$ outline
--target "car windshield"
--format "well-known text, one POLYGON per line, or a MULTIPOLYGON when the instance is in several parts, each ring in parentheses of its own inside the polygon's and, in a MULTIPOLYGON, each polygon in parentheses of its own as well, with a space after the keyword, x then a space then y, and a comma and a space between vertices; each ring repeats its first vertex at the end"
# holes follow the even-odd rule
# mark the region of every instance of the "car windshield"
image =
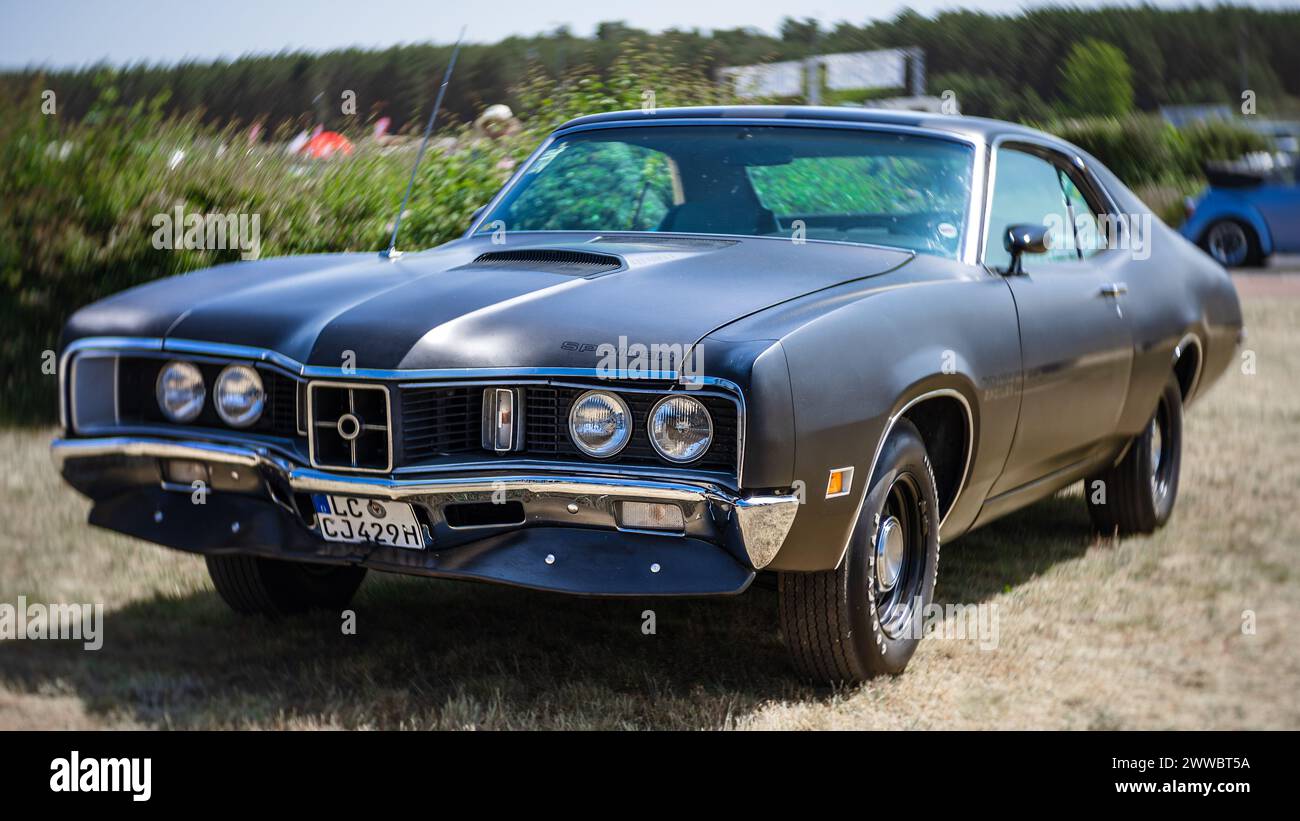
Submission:
POLYGON ((525 231, 662 232, 784 237, 888 245, 951 258, 959 254, 969 197, 973 150, 967 144, 946 138, 870 130, 780 126, 702 125, 661 125, 589 130, 558 138, 532 163, 479 225, 478 233, 525 231))

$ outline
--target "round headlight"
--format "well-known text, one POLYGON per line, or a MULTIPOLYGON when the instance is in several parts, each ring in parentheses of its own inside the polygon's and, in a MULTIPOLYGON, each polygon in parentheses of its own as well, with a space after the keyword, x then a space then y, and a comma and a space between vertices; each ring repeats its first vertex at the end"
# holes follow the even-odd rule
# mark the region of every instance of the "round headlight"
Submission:
POLYGON ((261 378, 254 368, 240 363, 224 367, 216 382, 214 396, 215 403, 219 416, 229 425, 239 428, 247 427, 255 423, 261 416, 265 402, 265 395, 261 378))
POLYGON ((632 426, 632 417, 625 402, 616 395, 600 391, 590 391, 578 397, 569 413, 569 424, 572 440, 581 451, 590 456, 602 458, 613 456, 623 449, 631 438, 632 426))
POLYGON ((156 394, 158 405, 167 418, 176 423, 188 423, 197 418, 202 410, 206 394, 202 374, 196 366, 188 362, 174 361, 164 366, 160 372, 156 382, 156 394))
POLYGON ((683 395, 676 395, 663 398, 652 408, 649 419, 650 439, 656 451, 666 459, 676 462, 689 462, 702 457, 712 443, 713 429, 711 417, 704 405, 695 398, 683 395))

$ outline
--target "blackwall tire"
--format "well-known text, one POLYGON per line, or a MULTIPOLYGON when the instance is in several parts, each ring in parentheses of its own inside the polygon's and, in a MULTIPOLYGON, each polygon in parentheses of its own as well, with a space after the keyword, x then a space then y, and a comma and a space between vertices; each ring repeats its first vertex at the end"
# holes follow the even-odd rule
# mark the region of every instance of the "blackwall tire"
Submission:
POLYGON ((1154 532, 1168 521, 1176 501, 1180 477, 1183 424, 1182 394, 1177 379, 1171 375, 1162 393, 1155 412, 1141 434, 1136 437, 1123 459, 1110 469, 1087 479, 1084 490, 1090 516, 1096 530, 1104 535, 1128 535, 1154 532))
POLYGON ((210 555, 205 557, 210 577, 220 597, 235 611, 247 615, 260 615, 274 618, 303 612, 314 609, 341 610, 347 606, 366 575, 365 567, 316 565, 241 555, 210 555))
POLYGON ((797 671, 806 679, 823 684, 856 683, 878 675, 902 673, 920 641, 921 617, 933 598, 939 555, 939 519, 936 487, 925 446, 915 427, 906 420, 898 421, 882 449, 845 556, 837 569, 808 573, 781 572, 779 576, 779 597, 782 631, 797 671))

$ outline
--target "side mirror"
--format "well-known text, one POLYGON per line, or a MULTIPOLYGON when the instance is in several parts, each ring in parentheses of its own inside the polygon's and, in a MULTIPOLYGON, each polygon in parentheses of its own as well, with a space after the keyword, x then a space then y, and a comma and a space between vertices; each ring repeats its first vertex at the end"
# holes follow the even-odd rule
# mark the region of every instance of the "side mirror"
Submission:
POLYGON ((474 210, 472 213, 469 221, 470 225, 474 224, 484 212, 487 206, 483 205, 474 210))
POLYGON ((1024 224, 1015 224, 1007 227, 1004 236, 1004 248, 1011 253, 1011 261, 1007 275, 1018 275, 1023 273, 1021 257, 1024 253, 1040 254, 1048 252, 1048 229, 1046 225, 1024 224))

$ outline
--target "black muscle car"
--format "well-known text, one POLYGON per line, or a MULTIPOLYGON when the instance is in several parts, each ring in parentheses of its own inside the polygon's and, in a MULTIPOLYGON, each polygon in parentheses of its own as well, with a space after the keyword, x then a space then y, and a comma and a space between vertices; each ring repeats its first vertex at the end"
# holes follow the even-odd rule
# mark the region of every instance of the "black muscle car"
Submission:
POLYGON ((422 253, 301 256, 231 264, 138 287, 77 311, 61 340, 62 424, 53 456, 67 482, 94 500, 90 523, 205 557, 217 592, 238 612, 272 614, 345 605, 369 569, 601 596, 738 595, 762 572, 778 581, 782 628, 800 673, 827 682, 902 671, 918 642, 911 619, 932 599, 941 543, 1083 479, 1095 527, 1106 534, 1148 533, 1168 520, 1178 488, 1183 409, 1229 367, 1243 329, 1237 295, 1223 268, 1163 224, 1099 162, 1074 146, 1035 130, 976 118, 838 108, 734 107, 622 112, 583 117, 558 128, 477 215, 464 237, 422 253))

